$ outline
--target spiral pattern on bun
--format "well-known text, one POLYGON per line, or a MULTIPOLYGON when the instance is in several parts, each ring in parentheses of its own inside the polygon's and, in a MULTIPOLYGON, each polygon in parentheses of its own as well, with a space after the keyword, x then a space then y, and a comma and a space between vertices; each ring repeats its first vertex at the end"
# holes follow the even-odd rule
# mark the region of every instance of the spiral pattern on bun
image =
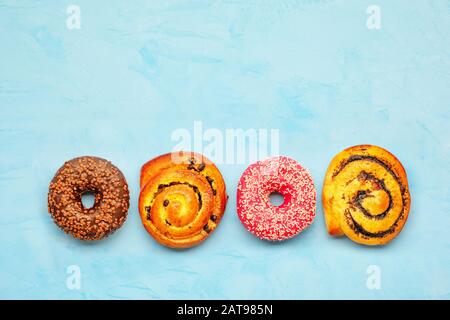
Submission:
POLYGON ((369 145, 360 145, 346 149, 340 153, 331 161, 326 174, 323 188, 322 199, 327 227, 329 234, 336 236, 345 235, 352 240, 358 243, 368 245, 382 245, 388 243, 400 233, 408 217, 411 202, 406 173, 400 161, 391 153, 380 147, 369 145))
POLYGON ((181 152, 162 155, 144 164, 141 171, 141 191, 139 201, 139 210, 142 222, 147 231, 160 243, 166 246, 174 248, 185 248, 194 246, 205 240, 218 225, 224 213, 227 199, 225 184, 221 173, 213 163, 202 155, 190 152, 181 152))

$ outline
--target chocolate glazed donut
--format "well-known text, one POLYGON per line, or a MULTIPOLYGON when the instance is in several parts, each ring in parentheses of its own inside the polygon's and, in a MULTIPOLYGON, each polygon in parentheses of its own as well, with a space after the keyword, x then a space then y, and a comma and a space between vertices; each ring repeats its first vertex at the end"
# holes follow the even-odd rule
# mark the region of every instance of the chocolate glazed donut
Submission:
POLYGON ((355 242, 368 245, 382 245, 388 243, 400 233, 407 219, 410 208, 410 197, 406 172, 398 159, 385 149, 370 145, 360 145, 346 149, 337 155, 331 162, 325 177, 322 198, 328 232, 334 236, 345 235, 355 242))
POLYGON ((129 206, 129 192, 127 183, 121 171, 107 160, 101 158, 85 156, 76 158, 66 162, 57 172, 50 184, 48 198, 48 209, 54 221, 62 230, 76 238, 83 240, 100 240, 120 228, 126 219, 129 206), (87 192, 93 192, 95 196, 95 201, 92 208, 84 208, 81 199, 82 195, 87 192))

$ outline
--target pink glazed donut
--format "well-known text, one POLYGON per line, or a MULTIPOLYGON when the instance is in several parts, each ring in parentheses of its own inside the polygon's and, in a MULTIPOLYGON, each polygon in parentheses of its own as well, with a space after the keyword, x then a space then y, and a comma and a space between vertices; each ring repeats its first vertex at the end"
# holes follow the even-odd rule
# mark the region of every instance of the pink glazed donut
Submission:
POLYGON ((245 170, 240 179, 237 191, 237 213, 245 228, 260 239, 272 241, 281 241, 294 237, 311 224, 315 216, 316 204, 316 193, 312 177, 307 170, 296 161, 290 158, 282 156, 277 156, 252 164, 245 170), (271 203, 269 197, 273 192, 277 192, 284 196, 284 201, 280 206, 276 206, 271 203))

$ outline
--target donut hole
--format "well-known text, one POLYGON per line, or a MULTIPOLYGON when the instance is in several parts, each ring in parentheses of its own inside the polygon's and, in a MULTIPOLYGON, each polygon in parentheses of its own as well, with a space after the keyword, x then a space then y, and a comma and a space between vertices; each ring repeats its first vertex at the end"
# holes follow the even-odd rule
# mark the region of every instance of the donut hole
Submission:
POLYGON ((82 204, 85 209, 90 209, 94 207, 95 203, 95 192, 93 191, 86 191, 81 194, 81 200, 82 204))
POLYGON ((273 192, 269 194, 269 199, 270 203, 274 206, 281 206, 284 202, 284 196, 280 193, 276 191, 273 191, 273 192))

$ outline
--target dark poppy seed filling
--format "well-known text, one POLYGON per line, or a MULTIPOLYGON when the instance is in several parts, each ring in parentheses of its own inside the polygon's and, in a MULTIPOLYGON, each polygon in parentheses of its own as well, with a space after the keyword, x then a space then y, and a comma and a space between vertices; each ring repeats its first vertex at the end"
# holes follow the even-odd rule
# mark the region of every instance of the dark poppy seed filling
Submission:
POLYGON ((356 196, 352 199, 351 204, 358 208, 366 217, 373 219, 380 220, 384 218, 391 209, 393 205, 392 195, 390 191, 386 187, 384 181, 378 179, 373 175, 364 171, 363 171, 358 175, 358 179, 368 181, 372 181, 377 185, 388 195, 389 199, 388 208, 381 213, 375 215, 367 211, 362 205, 362 201, 366 198, 371 196, 371 190, 358 190, 356 196))
POLYGON ((402 193, 404 192, 405 188, 398 177, 394 172, 389 164, 384 162, 376 157, 375 156, 367 155, 352 155, 347 159, 341 162, 341 163, 337 169, 333 174, 333 177, 335 177, 349 164, 355 161, 366 160, 371 161, 380 165, 384 168, 392 175, 399 185, 402 191, 402 193))
MULTIPOLYGON (((402 194, 402 205, 401 212, 389 229, 377 232, 369 232, 361 225, 356 222, 349 209, 346 209, 344 214, 346 222, 354 232, 362 235, 366 238, 382 238, 389 234, 395 232, 399 221, 403 219, 405 212, 407 197, 405 193, 405 187, 398 176, 394 172, 391 166, 375 156, 367 155, 352 155, 341 162, 341 163, 332 176, 334 178, 340 174, 346 166, 357 161, 371 161, 383 167, 393 178, 399 186, 402 194)), ((369 212, 362 206, 362 202, 365 198, 370 197, 371 190, 358 190, 356 194, 350 202, 349 205, 355 207, 368 218, 375 220, 381 220, 385 218, 388 213, 392 210, 393 206, 392 193, 386 186, 384 181, 365 171, 361 171, 358 175, 357 178, 361 180, 371 181, 387 194, 389 199, 387 209, 382 212, 382 213, 375 215, 369 212)), ((351 182, 352 181, 348 181, 347 185, 351 182)))
POLYGON ((396 228, 397 224, 397 222, 396 222, 387 230, 374 233, 370 232, 366 230, 359 224, 355 221, 348 209, 346 209, 345 212, 346 221, 353 231, 362 235, 366 237, 367 238, 380 238, 384 237, 389 234, 394 232, 396 228))

